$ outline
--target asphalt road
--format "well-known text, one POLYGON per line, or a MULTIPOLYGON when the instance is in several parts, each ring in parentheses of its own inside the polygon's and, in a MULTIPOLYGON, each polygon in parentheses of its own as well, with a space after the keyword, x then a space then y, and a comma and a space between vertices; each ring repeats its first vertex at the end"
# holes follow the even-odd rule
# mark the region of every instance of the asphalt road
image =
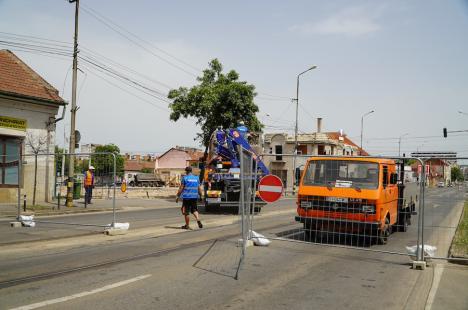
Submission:
MULTIPOLYGON (((2 246, 0 254, 0 309, 6 309, 33 304, 51 309, 86 309, 153 309, 157 308, 170 309, 220 308, 239 309, 374 309, 379 306, 388 309, 415 309, 424 306, 432 283, 432 273, 409 269, 409 257, 373 252, 373 250, 404 252, 404 246, 412 244, 416 239, 416 225, 411 226, 409 232, 392 234, 388 244, 363 247, 366 251, 346 248, 330 247, 327 243, 312 245, 304 239, 300 242, 274 240, 269 247, 249 247, 238 280, 234 279, 241 253, 236 243, 240 228, 238 223, 226 221, 235 215, 203 215, 209 225, 203 230, 185 231, 174 229, 172 234, 152 235, 149 231, 142 235, 111 239, 98 235, 90 235, 89 245, 77 242, 89 236, 76 237, 77 243, 70 242, 52 248, 54 241, 25 243, 25 248, 15 248, 9 245, 2 246), (8 279, 17 279, 43 274, 44 278, 5 283, 8 279), (102 265, 62 274, 51 275, 50 273, 94 265, 102 265)), ((425 231, 426 239, 443 248, 453 230, 454 216, 464 198, 463 194, 451 188, 429 190, 426 197, 425 223, 430 224, 425 231)), ((279 205, 267 207, 255 220, 255 229, 271 238, 281 236, 286 240, 292 232, 299 232, 300 225, 294 222, 294 200, 283 200, 279 205)), ((167 226, 181 221, 177 206, 169 208, 120 213, 134 227, 144 227, 150 224, 167 226)), ((67 220, 101 221, 103 214, 63 217, 67 220)))

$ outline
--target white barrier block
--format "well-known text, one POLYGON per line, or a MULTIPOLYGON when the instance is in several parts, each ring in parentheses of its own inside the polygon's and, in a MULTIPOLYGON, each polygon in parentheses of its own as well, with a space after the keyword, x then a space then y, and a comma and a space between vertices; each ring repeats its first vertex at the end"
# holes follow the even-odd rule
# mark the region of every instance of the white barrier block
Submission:
POLYGON ((114 223, 114 225, 110 224, 109 223, 105 229, 105 233, 108 235, 119 235, 126 234, 129 228, 130 223, 114 223))

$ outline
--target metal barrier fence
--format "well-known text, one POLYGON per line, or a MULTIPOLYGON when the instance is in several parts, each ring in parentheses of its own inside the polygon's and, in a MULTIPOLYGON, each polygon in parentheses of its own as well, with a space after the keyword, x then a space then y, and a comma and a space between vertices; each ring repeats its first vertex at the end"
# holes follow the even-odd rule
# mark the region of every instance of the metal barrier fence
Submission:
MULTIPOLYGON (((67 185, 70 185, 67 175, 70 156, 74 156, 74 181, 71 190, 73 209, 88 208, 93 201, 105 199, 112 201, 112 216, 109 220, 110 226, 114 227, 116 220, 116 204, 115 200, 116 187, 119 183, 120 178, 116 170, 116 155, 112 153, 78 153, 74 154, 54 153, 41 153, 35 154, 14 154, 0 156, 0 187, 1 207, 5 210, 12 211, 16 206, 16 218, 20 219, 21 215, 66 209, 71 209, 67 204, 67 185), (86 181, 86 174, 90 166, 95 166, 93 170, 86 181)), ((33 222, 44 223, 85 226, 109 227, 108 223, 97 224, 50 221, 43 221, 36 218, 33 222)))
POLYGON ((250 239, 252 218, 250 214, 254 212, 251 212, 252 201, 252 197, 255 192, 252 187, 253 185, 253 179, 256 175, 256 172, 252 169, 253 165, 253 160, 252 153, 246 150, 239 145, 238 148, 238 152, 240 155, 240 181, 241 185, 240 190, 239 213, 240 217, 241 239, 239 240, 241 253, 235 278, 238 279, 240 269, 245 259, 246 248, 250 239))
POLYGON ((452 174, 452 168, 467 162, 468 157, 440 157, 436 158, 423 158, 424 165, 421 168, 426 172, 424 181, 426 185, 425 197, 425 203, 423 211, 424 219, 422 226, 422 232, 425 237, 425 243, 436 247, 437 249, 431 258, 454 261, 461 261, 468 262, 468 184, 468 180, 459 169, 455 168, 452 174))
MULTIPOLYGON (((445 188, 446 192, 433 191, 433 183, 428 182, 436 175, 431 167, 426 171, 428 159, 405 157, 314 156, 314 161, 309 161, 311 155, 296 155, 297 172, 293 173, 293 154, 264 154, 260 156, 273 173, 282 179, 285 186, 285 192, 293 194, 296 198, 297 214, 295 218, 297 225, 289 227, 279 234, 276 239, 369 251, 406 256, 410 255, 415 262, 423 262, 431 258, 452 259, 448 251, 463 208, 465 194, 456 187, 445 188), (446 206, 438 209, 437 199, 443 200, 446 206), (300 186, 295 187, 295 175, 300 176, 300 186), (452 191, 458 192, 456 202, 452 191), (435 254, 432 247, 437 247, 435 254), (414 170, 417 165, 421 168, 414 170)), ((466 226, 460 225, 459 234, 466 236, 466 226)), ((467 260, 465 245, 465 256, 457 259, 467 260)))

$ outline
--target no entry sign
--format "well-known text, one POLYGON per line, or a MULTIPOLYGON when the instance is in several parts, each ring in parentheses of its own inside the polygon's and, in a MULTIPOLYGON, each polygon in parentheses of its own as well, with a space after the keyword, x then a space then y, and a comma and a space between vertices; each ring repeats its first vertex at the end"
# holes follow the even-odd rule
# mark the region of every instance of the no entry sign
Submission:
POLYGON ((264 201, 269 203, 277 201, 282 195, 283 191, 283 184, 280 178, 274 175, 267 175, 262 178, 259 183, 258 189, 260 198, 264 201))

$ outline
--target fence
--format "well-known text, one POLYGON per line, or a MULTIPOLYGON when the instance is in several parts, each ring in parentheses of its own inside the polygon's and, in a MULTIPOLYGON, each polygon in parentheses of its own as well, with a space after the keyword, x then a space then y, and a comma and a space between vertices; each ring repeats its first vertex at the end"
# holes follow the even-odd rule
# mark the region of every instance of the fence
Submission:
MULTIPOLYGON (((295 219, 298 223, 277 235, 277 240, 300 242, 406 256, 410 253, 414 261, 422 262, 431 258, 453 259, 449 253, 450 245, 463 209, 464 197, 461 187, 440 188, 426 187, 433 176, 431 169, 426 171, 428 159, 401 157, 371 157, 317 156, 311 161, 309 155, 297 155, 296 160, 292 154, 262 154, 262 158, 271 171, 283 180, 286 192, 296 194, 297 214, 295 219), (411 162, 415 166, 425 167, 418 174, 407 168, 411 162), (295 187, 295 176, 301 177, 301 186, 295 187), (291 166, 296 162, 297 171, 291 166), (437 247, 435 255, 433 246, 437 247)), ((458 235, 467 237, 466 225, 460 225, 458 235)), ((466 245, 464 256, 456 259, 467 260, 466 245)), ((449 158, 454 162, 464 158, 449 158)))
MULTIPOLYGON (((70 207, 77 208, 88 208, 93 199, 107 199, 112 200, 112 211, 111 227, 116 223, 115 202, 116 186, 119 180, 116 169, 116 156, 112 153, 78 153, 74 154, 52 153, 22 154, 0 155, 0 196, 2 200, 2 208, 11 211, 11 207, 16 207, 16 216, 19 220, 20 215, 27 214, 31 211, 38 213, 57 210, 70 207), (72 183, 68 178, 69 160, 73 156, 74 162, 74 177, 72 183), (90 181, 85 185, 85 175, 91 165, 96 168, 90 176, 90 181), (69 202, 67 205, 67 194, 69 202)), ((44 221, 35 219, 35 222, 87 226, 107 227, 109 224, 98 224, 44 221)))

